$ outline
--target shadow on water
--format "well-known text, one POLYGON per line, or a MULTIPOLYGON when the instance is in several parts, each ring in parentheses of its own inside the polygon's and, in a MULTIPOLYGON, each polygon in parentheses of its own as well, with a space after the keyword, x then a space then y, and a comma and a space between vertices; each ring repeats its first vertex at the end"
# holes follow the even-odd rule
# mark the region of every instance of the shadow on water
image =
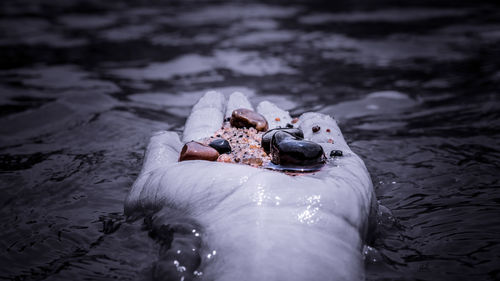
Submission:
POLYGON ((363 158, 371 174, 381 208, 376 231, 369 246, 365 247, 367 280, 498 280, 500 276, 499 212, 500 134, 498 90, 500 86, 500 9, 490 3, 428 1, 402 6, 394 1, 337 1, 333 4, 297 2, 285 5, 281 2, 269 3, 177 2, 168 6, 158 1, 4 1, 0 6, 0 92, 0 206, 3 217, 0 230, 0 278, 17 280, 147 279, 152 266, 151 258, 158 255, 158 245, 142 231, 142 222, 125 223, 122 212, 124 199, 142 164, 143 153, 150 134, 157 130, 181 130, 191 107, 206 89, 217 88, 224 92, 243 91, 254 102, 269 100, 297 115, 310 110, 334 115, 354 151, 363 158))

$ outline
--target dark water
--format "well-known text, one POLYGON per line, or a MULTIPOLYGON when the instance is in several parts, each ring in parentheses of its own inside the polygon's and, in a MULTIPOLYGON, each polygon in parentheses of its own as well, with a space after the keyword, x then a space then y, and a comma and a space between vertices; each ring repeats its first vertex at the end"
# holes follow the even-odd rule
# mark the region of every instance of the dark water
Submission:
POLYGON ((122 214, 123 201, 142 164, 143 153, 150 134, 161 129, 180 131, 192 105, 208 89, 218 88, 224 92, 243 91, 256 103, 267 98, 296 115, 312 110, 335 114, 351 146, 364 160, 372 176, 378 198, 382 206, 377 233, 373 233, 370 245, 374 248, 367 257, 367 278, 371 280, 500 280, 500 100, 500 9, 489 4, 397 6, 388 2, 345 2, 335 5, 271 4, 267 1, 246 4, 164 3, 157 1, 116 1, 111 4, 104 1, 2 1, 0 25, 0 202, 2 218, 0 230, 0 279, 25 280, 106 280, 110 279, 133 280, 146 278, 159 248, 142 228, 142 222, 126 223, 122 214))

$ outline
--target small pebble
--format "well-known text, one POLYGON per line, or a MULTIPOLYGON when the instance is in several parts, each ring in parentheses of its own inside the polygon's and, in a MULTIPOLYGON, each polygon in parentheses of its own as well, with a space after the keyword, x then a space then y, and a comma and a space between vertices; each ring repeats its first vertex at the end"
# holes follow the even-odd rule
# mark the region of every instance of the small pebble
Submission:
POLYGON ((327 130, 326 128, 326 132, 329 133, 332 131, 328 128, 327 130))
POLYGON ((321 131, 320 130, 320 126, 315 125, 315 126, 312 127, 313 134, 314 133, 321 131))
POLYGON ((263 162, 262 158, 252 157, 248 157, 250 158, 243 158, 242 163, 249 165, 257 166, 261 166, 263 162))
POLYGON ((210 142, 209 146, 213 147, 215 149, 219 152, 219 154, 231 153, 231 147, 228 141, 220 138, 221 139, 216 139, 211 142, 210 142))
POLYGON ((343 156, 343 152, 340 150, 332 150, 330 153, 330 157, 339 157, 343 156))
POLYGON ((293 118, 291 122, 293 124, 297 123, 299 120, 299 118, 293 118))
POLYGON ((281 120, 278 116, 277 118, 276 116, 275 121, 280 121, 281 120))
POLYGON ((287 123, 286 126, 288 128, 293 128, 293 125, 289 123, 287 123))
POLYGON ((333 139, 328 139, 328 143, 334 143, 333 139))
POLYGON ((219 156, 219 152, 215 149, 211 147, 195 141, 192 141, 185 144, 182 149, 179 158, 179 162, 183 161, 192 160, 199 160, 216 161, 219 156))
POLYGON ((219 156, 217 160, 218 162, 222 162, 229 163, 231 162, 231 156, 227 154, 223 154, 219 156))
POLYGON ((230 122, 231 125, 237 128, 244 128, 244 127, 248 128, 253 127, 257 129, 257 131, 266 131, 268 128, 268 124, 265 118, 260 114, 248 109, 243 108, 239 109, 233 110, 230 122))

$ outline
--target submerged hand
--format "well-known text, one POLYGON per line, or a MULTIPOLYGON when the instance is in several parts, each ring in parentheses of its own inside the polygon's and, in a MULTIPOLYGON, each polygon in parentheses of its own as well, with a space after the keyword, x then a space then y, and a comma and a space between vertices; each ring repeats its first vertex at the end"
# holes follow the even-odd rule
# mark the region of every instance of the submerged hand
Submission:
MULTIPOLYGON (((142 171, 134 184, 125 204, 126 215, 144 214, 152 216, 152 232, 164 242, 154 273, 156 278, 169 280, 175 278, 186 280, 199 277, 203 280, 327 280, 360 280, 364 277, 361 251, 370 213, 375 201, 371 180, 362 160, 349 149, 336 123, 331 117, 316 113, 306 113, 299 117, 298 127, 303 130, 305 139, 320 143, 328 156, 332 149, 343 151, 344 156, 330 161, 318 172, 294 177, 279 172, 242 165, 198 160, 178 162, 179 154, 183 144, 175 132, 158 132, 152 137, 147 150, 142 171), (312 126, 320 126, 321 130, 316 133, 312 132, 312 126), (327 141, 333 138, 333 144, 327 141)), ((183 141, 198 140, 209 136, 222 126, 224 117, 237 108, 252 108, 247 99, 241 93, 234 93, 227 101, 223 95, 217 92, 208 92, 194 107, 185 127, 183 141)), ((287 112, 268 102, 262 102, 256 109, 269 121, 269 129, 289 123, 292 119, 287 112)))

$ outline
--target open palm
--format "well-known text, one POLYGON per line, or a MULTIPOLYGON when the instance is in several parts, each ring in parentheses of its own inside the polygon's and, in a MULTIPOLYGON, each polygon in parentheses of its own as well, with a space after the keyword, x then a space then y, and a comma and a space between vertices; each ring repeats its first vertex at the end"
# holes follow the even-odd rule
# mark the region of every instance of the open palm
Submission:
MULTIPOLYGON (((175 280, 359 280, 364 279, 362 255, 361 251, 370 213, 376 204, 369 175, 362 160, 349 149, 335 121, 331 117, 317 113, 304 113, 296 124, 303 131, 305 139, 320 143, 328 156, 331 150, 342 150, 345 156, 333 158, 318 172, 296 176, 291 176, 280 172, 243 165, 198 160, 178 162, 179 154, 183 144, 175 132, 158 132, 153 135, 147 150, 142 171, 132 188, 125 204, 125 211, 128 216, 146 215, 151 223, 152 234, 157 236, 163 245, 153 274, 156 279, 175 280), (320 126, 320 132, 312 133, 312 126, 320 126)), ((208 137, 221 127, 224 118, 235 108, 252 108, 247 99, 240 93, 234 93, 227 100, 221 93, 207 92, 194 107, 185 127, 183 138, 184 142, 208 137)), ((287 112, 268 102, 262 102, 256 110, 268 120, 270 129, 290 122, 291 118, 287 112)))

